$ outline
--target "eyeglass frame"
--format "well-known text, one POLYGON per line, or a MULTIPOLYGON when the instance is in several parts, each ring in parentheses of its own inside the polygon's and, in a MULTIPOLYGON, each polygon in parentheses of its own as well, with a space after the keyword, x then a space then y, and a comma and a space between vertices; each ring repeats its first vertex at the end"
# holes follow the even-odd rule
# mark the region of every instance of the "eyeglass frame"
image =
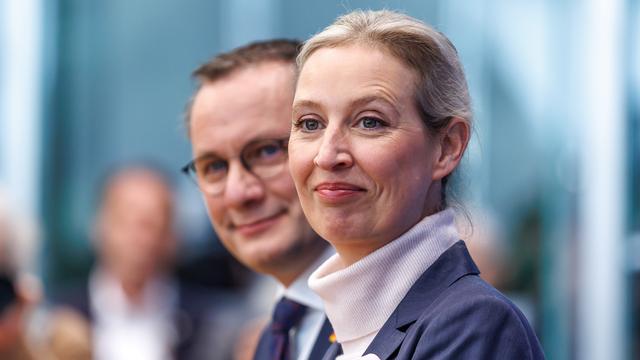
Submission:
MULTIPOLYGON (((238 156, 228 159, 219 158, 227 163, 227 172, 228 172, 230 159, 238 158, 244 169, 257 178, 261 180, 266 180, 276 176, 283 172, 280 170, 269 176, 262 176, 255 173, 244 155, 251 146, 263 142, 268 142, 272 141, 278 144, 279 148, 284 152, 285 160, 281 165, 285 164, 288 157, 288 146, 289 136, 285 137, 277 138, 254 139, 243 146, 238 156)), ((221 186, 219 191, 212 192, 204 189, 199 178, 196 168, 196 162, 203 158, 212 157, 212 154, 205 154, 193 159, 183 166, 180 170, 195 183, 199 190, 210 196, 218 196, 224 193, 226 185, 221 186)), ((224 184, 227 180, 226 175, 220 182, 224 184)))

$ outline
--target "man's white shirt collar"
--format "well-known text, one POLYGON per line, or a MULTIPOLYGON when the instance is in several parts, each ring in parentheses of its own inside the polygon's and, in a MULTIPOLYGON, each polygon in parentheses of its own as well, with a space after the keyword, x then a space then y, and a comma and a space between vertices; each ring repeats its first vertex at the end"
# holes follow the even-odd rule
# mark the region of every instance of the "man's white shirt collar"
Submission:
POLYGON ((321 255, 288 287, 285 288, 282 284, 278 283, 276 294, 276 300, 282 298, 283 296, 313 309, 323 311, 324 308, 322 300, 318 295, 309 288, 308 283, 308 279, 312 272, 330 257, 335 254, 335 250, 331 246, 327 246, 321 255))

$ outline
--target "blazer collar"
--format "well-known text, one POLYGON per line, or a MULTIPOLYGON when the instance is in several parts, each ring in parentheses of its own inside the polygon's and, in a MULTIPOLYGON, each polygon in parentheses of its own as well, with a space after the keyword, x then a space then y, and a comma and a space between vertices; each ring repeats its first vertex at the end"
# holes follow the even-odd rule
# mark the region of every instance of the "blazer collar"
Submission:
POLYGON ((316 360, 321 359, 323 355, 332 344, 330 340, 331 335, 333 331, 331 324, 326 316, 324 322, 324 323, 312 349, 312 351, 309 357, 310 360, 316 360))
POLYGON ((375 354, 382 360, 389 358, 401 344, 406 334, 407 325, 414 323, 439 295, 448 287, 465 275, 480 273, 468 252, 464 243, 461 239, 444 252, 420 277, 412 287, 380 330, 372 342, 364 353, 365 355, 371 353, 375 354))

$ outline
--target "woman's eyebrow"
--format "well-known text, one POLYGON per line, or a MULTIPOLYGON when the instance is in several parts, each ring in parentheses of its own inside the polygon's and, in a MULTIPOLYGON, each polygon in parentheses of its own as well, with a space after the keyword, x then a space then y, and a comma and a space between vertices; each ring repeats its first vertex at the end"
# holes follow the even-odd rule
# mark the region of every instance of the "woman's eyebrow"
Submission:
MULTIPOLYGON (((393 111, 396 116, 400 116, 400 112, 394 104, 394 101, 384 94, 372 94, 374 95, 369 95, 358 98, 352 101, 349 105, 350 108, 355 108, 364 106, 373 103, 382 103, 386 107, 393 111)), ((318 102, 311 100, 305 99, 295 100, 292 107, 292 111, 294 114, 306 108, 313 109, 320 109, 322 106, 318 102)))
POLYGON ((292 110, 295 114, 296 111, 300 111, 300 109, 304 108, 308 108, 317 109, 321 107, 320 104, 312 100, 303 99, 294 101, 292 108, 292 110))
POLYGON ((385 96, 377 95, 368 95, 370 96, 365 96, 357 99, 352 102, 350 106, 352 108, 356 108, 364 106, 369 104, 378 102, 383 104, 383 105, 391 110, 399 117, 400 113, 398 109, 391 100, 387 99, 385 96))

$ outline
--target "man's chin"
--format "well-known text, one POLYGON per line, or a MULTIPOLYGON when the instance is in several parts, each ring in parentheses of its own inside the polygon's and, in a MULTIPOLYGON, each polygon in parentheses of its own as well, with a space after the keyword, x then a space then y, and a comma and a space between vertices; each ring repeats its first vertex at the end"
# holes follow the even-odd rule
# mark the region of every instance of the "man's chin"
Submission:
POLYGON ((285 249, 280 248, 276 249, 256 246, 255 248, 250 251, 244 253, 243 256, 245 265, 254 271, 270 275, 275 272, 287 268, 291 260, 289 252, 285 249))

